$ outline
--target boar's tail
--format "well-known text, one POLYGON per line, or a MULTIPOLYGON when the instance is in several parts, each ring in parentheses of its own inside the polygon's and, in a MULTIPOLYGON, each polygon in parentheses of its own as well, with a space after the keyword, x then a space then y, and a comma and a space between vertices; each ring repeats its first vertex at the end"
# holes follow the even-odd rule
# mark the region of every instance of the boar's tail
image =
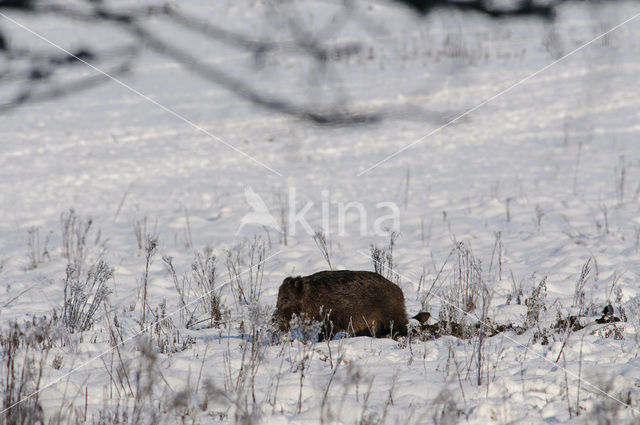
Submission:
POLYGON ((413 317, 413 319, 415 319, 422 324, 426 324, 428 320, 430 317, 430 313, 426 312, 420 312, 413 317))

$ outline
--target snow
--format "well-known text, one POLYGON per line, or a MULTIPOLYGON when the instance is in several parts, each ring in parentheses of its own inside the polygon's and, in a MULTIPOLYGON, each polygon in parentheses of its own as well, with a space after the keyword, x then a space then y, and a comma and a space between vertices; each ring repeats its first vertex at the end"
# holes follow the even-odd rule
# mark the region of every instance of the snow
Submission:
MULTIPOLYGON (((531 19, 495 22, 478 16, 438 12, 423 18, 386 2, 358 2, 357 16, 329 39, 333 42, 361 40, 363 52, 331 63, 325 80, 312 74, 310 61, 283 51, 266 56, 265 68, 257 69, 252 55, 202 38, 157 17, 152 23, 167 39, 239 78, 247 78, 264 90, 301 101, 316 97, 345 96, 356 109, 390 111, 380 123, 337 127, 321 127, 254 106, 163 57, 147 52, 135 60, 135 72, 118 77, 126 86, 111 82, 53 102, 33 104, 0 116, 0 277, 5 289, 0 296, 1 327, 62 311, 66 259, 62 257, 61 215, 73 208, 80 218, 92 217, 89 259, 95 259, 104 245, 104 257, 114 269, 109 317, 101 308, 92 330, 66 336, 66 344, 55 344, 45 365, 39 400, 48 416, 66 402, 84 410, 86 390, 88 422, 97 421, 99 411, 126 399, 126 383, 119 388, 108 375, 123 361, 133 372, 152 362, 154 390, 145 421, 152 422, 152 406, 200 383, 197 393, 188 395, 189 417, 197 423, 236 423, 244 402, 257 423, 272 424, 363 423, 527 423, 636 423, 640 414, 639 302, 640 78, 640 22, 634 20, 525 81, 518 83, 640 11, 637 3, 565 4, 553 24, 531 19), (429 286, 447 262, 428 306, 434 324, 454 276, 455 256, 447 257, 460 241, 482 265, 482 276, 493 295, 488 315, 494 322, 523 326, 528 307, 507 299, 520 284, 525 299, 546 276, 547 292, 540 327, 549 329, 561 315, 578 314, 573 295, 584 263, 592 257, 591 271, 585 285, 584 329, 569 334, 553 333, 547 346, 535 340, 535 328, 518 335, 514 330, 485 339, 483 381, 477 384, 477 339, 463 340, 450 336, 428 341, 357 337, 307 345, 297 340, 273 344, 262 334, 255 376, 251 376, 251 310, 236 302, 225 264, 228 250, 244 243, 241 254, 245 259, 256 234, 267 243, 260 301, 266 321, 275 304, 279 285, 286 276, 310 274, 328 267, 319 250, 299 221, 287 236, 242 220, 251 211, 246 188, 261 198, 279 226, 282 213, 300 212, 309 201, 313 203, 305 217, 313 231, 328 223, 328 240, 333 268, 371 271, 370 245, 387 245, 390 237, 376 233, 376 220, 391 212, 379 205, 389 201, 399 208, 399 234, 393 254, 410 317, 421 310, 420 275, 429 286), (179 281, 190 272, 195 253, 210 245, 218 258, 216 283, 231 319, 227 327, 185 329, 178 313, 171 317, 183 340, 194 338, 183 351, 146 358, 138 335, 145 256, 133 232, 136 225, 159 237, 159 247, 149 269, 149 306, 154 312, 165 299, 167 314, 180 309, 180 299, 162 257, 172 257, 179 281), (615 339, 594 323, 608 301, 628 319, 618 324, 624 339, 615 339), (48 256, 30 269, 28 230, 36 227, 41 250, 49 233, 48 256), (345 216, 344 233, 339 231, 340 205, 357 201, 366 212, 365 233, 355 209, 345 216), (124 342, 116 352, 110 344, 109 321, 117 314, 124 342), (224 392, 204 408, 205 380, 224 392), (180 119, 125 87, 132 88, 186 119, 180 119), (54 354, 62 356, 62 368, 51 367, 54 354), (479 105, 449 126, 444 124, 479 105)), ((178 6, 231 30, 283 40, 291 37, 281 19, 264 1, 210 2, 188 0, 178 6)), ((101 41, 118 44, 112 30, 92 31, 92 25, 15 14, 14 19, 69 49, 101 41)), ((321 28, 340 8, 329 1, 299 3, 298 16, 307 28, 321 28)), ((53 49, 4 19, 1 29, 33 48, 53 49)), ((181 415, 165 406, 166 423, 182 422, 181 415)), ((92 69, 78 65, 76 72, 92 75, 92 69)))

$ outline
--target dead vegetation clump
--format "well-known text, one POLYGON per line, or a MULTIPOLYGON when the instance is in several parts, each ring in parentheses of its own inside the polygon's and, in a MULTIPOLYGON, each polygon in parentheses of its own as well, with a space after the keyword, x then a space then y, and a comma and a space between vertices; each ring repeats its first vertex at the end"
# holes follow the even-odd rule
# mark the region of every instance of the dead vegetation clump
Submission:
POLYGON ((41 404, 39 395, 43 384, 43 376, 47 370, 49 354, 59 341, 64 340, 63 335, 59 328, 57 316, 48 318, 44 317, 33 319, 21 325, 16 321, 10 323, 8 327, 0 331, 0 390, 2 397, 2 410, 0 422, 7 424, 45 424, 45 415, 41 404))

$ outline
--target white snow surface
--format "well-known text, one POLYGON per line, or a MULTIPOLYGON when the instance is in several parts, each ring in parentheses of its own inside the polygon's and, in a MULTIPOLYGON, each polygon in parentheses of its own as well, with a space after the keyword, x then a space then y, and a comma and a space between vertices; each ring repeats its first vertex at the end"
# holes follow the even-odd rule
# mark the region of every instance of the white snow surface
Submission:
MULTIPOLYGON (((188 397, 194 409, 185 421, 199 423, 241 423, 242 406, 254 414, 250 420, 264 424, 370 423, 409 424, 474 424, 637 423, 640 417, 640 371, 638 329, 640 315, 640 19, 632 21, 497 97, 491 98, 639 12, 638 2, 592 5, 566 4, 553 24, 535 19, 500 20, 440 10, 424 18, 387 2, 356 2, 356 17, 329 38, 330 43, 358 40, 363 46, 361 53, 329 63, 326 80, 314 78, 308 61, 285 52, 271 53, 261 69, 250 54, 210 41, 158 19, 150 24, 167 39, 231 74, 250 80, 262 90, 302 102, 329 94, 344 96, 355 109, 392 111, 380 123, 335 127, 319 126, 257 107, 150 51, 135 60, 135 71, 92 89, 54 101, 30 105, 0 116, 0 282, 0 320, 3 327, 62 311, 66 260, 62 256, 61 214, 72 210, 92 220, 90 260, 105 246, 103 257, 114 269, 109 303, 128 341, 118 349, 133 370, 142 357, 137 338, 145 257, 135 240, 134 223, 146 221, 146 230, 160 238, 150 270, 148 304, 153 312, 165 299, 169 314, 182 305, 161 257, 171 256, 179 277, 190 272, 195 253, 210 245, 217 256, 217 285, 231 318, 226 327, 185 329, 178 312, 171 318, 183 340, 190 336, 196 343, 174 354, 158 354, 151 405, 200 384, 188 397), (520 334, 511 329, 485 340, 482 384, 477 384, 476 341, 448 336, 428 341, 359 337, 316 343, 259 341, 261 357, 257 370, 248 372, 250 307, 235 303, 225 264, 228 250, 262 237, 267 247, 260 302, 265 318, 274 310, 279 285, 285 276, 310 274, 328 267, 312 237, 299 224, 286 238, 275 230, 247 223, 237 232, 250 208, 245 195, 247 186, 261 198, 278 223, 294 189, 297 212, 313 201, 306 218, 313 230, 322 228, 325 213, 332 265, 336 269, 373 270, 369 247, 387 245, 390 237, 376 234, 374 220, 389 212, 378 204, 389 201, 399 207, 399 233, 393 253, 409 316, 420 311, 425 286, 439 279, 427 306, 434 324, 442 307, 439 298, 455 280, 456 257, 448 254, 461 242, 482 265, 481 275, 492 295, 488 316, 497 323, 523 325, 528 307, 508 298, 520 284, 525 299, 546 276, 547 294, 540 327, 550 327, 560 315, 578 314, 574 295, 583 265, 591 258, 591 270, 585 286, 584 330, 550 335, 548 345, 534 339, 535 328, 520 334), (622 339, 611 338, 595 321, 609 301, 614 306, 622 339), (37 229, 41 248, 50 233, 45 260, 30 270, 28 230, 37 229), (365 234, 356 215, 347 215, 344 233, 338 232, 339 205, 360 202, 367 214, 365 234), (212 383, 227 394, 202 408, 205 381, 212 383), (487 99, 492 100, 442 129, 434 131, 487 99), (194 123, 181 121, 131 88, 194 123), (255 373, 252 384, 237 384, 242 373, 255 373), (409 148, 361 175, 365 170, 414 142, 409 148)), ((48 416, 65 402, 84 410, 86 394, 89 424, 116 402, 108 369, 115 361, 103 308, 94 326, 51 349, 64 360, 57 370, 48 356, 39 400, 48 416)), ((292 38, 266 1, 179 1, 179 7, 231 30, 283 40, 292 38)), ((12 13, 13 18, 65 48, 120 41, 108 31, 93 31, 91 25, 12 13)), ((296 2, 298 18, 310 32, 331 21, 339 7, 331 1, 296 2)), ((26 45, 53 52, 52 47, 4 19, 1 28, 26 45)), ((180 424, 185 418, 177 409, 166 408, 161 421, 180 424)), ((91 76, 94 70, 77 64, 77 71, 91 76)))

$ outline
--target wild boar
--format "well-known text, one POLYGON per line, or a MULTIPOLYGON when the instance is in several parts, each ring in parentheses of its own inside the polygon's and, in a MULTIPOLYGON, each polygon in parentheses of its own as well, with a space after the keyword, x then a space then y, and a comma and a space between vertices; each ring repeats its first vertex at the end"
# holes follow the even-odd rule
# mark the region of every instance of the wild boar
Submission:
MULTIPOLYGON (((289 330, 289 324, 293 315, 302 316, 307 319, 315 320, 323 324, 321 338, 330 338, 341 330, 360 336, 372 336, 376 337, 406 335, 408 322, 402 290, 395 284, 377 273, 366 271, 346 271, 324 271, 303 277, 286 277, 280 287, 273 320, 276 327, 283 331, 289 330)), ((423 313, 418 319, 426 317, 423 313)))

